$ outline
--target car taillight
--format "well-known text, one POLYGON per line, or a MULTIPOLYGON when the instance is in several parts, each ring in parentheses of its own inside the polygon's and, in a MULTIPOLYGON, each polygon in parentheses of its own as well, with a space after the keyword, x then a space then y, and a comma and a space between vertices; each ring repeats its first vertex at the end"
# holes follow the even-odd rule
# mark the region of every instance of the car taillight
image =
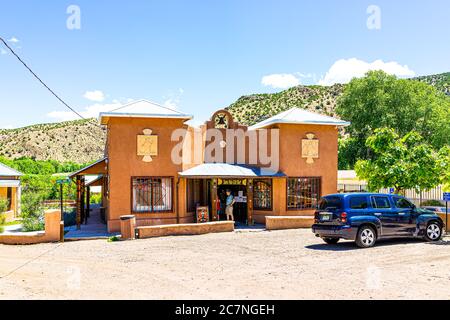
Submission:
POLYGON ((342 223, 346 223, 347 221, 347 214, 346 212, 342 212, 340 216, 341 221, 342 223))

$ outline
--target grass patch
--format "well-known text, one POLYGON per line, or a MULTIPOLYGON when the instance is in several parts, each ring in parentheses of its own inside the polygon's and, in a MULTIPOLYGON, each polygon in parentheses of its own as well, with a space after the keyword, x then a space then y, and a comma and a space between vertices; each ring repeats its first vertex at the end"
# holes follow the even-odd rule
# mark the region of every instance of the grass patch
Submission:
POLYGON ((14 220, 16 221, 7 222, 0 225, 0 227, 9 226, 18 225, 22 223, 22 221, 20 220, 14 220))
POLYGON ((109 240, 106 241, 111 242, 116 242, 120 241, 120 238, 117 236, 113 236, 107 239, 109 240))

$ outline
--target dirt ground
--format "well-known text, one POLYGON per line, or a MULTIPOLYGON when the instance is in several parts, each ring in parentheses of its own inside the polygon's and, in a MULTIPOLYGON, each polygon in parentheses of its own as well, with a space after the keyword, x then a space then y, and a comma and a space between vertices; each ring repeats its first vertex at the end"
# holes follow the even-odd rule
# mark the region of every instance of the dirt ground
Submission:
POLYGON ((450 238, 438 244, 431 244, 416 240, 399 240, 383 242, 371 249, 357 249, 352 242, 344 242, 331 246, 323 244, 321 240, 314 237, 310 230, 289 230, 285 231, 253 231, 191 236, 172 237, 109 243, 105 240, 98 240, 24 246, 0 246, 0 299, 117 299, 301 299, 450 299, 450 238))

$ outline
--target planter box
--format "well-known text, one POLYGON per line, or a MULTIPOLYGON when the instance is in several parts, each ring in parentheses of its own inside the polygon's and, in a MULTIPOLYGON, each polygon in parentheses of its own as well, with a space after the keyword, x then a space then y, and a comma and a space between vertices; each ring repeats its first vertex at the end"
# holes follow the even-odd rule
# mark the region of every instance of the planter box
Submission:
POLYGON ((266 229, 269 230, 297 229, 304 228, 311 228, 314 222, 314 216, 266 216, 266 229))
POLYGON ((22 245, 42 243, 49 242, 57 242, 61 240, 61 224, 64 223, 60 221, 61 219, 61 212, 58 210, 50 210, 45 212, 45 231, 33 232, 23 232, 4 234, 0 234, 0 243, 14 245, 12 244, 22 245))
POLYGON ((137 227, 138 238, 141 239, 146 238, 166 236, 183 235, 197 235, 210 233, 227 232, 234 232, 234 221, 220 221, 218 222, 213 222, 193 224, 174 224, 154 226, 149 226, 137 227))

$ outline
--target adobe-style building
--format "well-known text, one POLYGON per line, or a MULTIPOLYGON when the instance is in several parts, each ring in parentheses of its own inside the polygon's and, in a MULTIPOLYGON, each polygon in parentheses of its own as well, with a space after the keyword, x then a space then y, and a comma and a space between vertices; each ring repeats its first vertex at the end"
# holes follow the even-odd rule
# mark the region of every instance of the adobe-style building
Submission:
POLYGON ((210 121, 199 127, 189 125, 192 116, 141 99, 116 110, 100 114, 99 120, 107 129, 107 139, 105 151, 105 158, 74 174, 78 185, 78 213, 82 221, 85 187, 83 176, 89 174, 102 175, 98 183, 103 186, 105 215, 109 232, 120 231, 120 216, 132 214, 136 216, 137 226, 197 222, 197 209, 202 208, 207 215, 204 219, 212 221, 226 219, 223 210, 223 197, 226 189, 231 190, 236 200, 234 207, 236 221, 243 224, 265 223, 265 216, 309 216, 313 214, 321 195, 335 193, 337 188, 338 127, 350 125, 344 121, 294 108, 249 127, 236 123, 230 113, 225 110, 220 110, 213 114, 210 121))
POLYGON ((1 163, 0 164, 0 200, 7 200, 7 206, 6 212, 0 212, 0 214, 4 215, 7 222, 13 221, 20 214, 21 194, 21 187, 20 178, 23 174, 16 170, 9 167, 1 163))

